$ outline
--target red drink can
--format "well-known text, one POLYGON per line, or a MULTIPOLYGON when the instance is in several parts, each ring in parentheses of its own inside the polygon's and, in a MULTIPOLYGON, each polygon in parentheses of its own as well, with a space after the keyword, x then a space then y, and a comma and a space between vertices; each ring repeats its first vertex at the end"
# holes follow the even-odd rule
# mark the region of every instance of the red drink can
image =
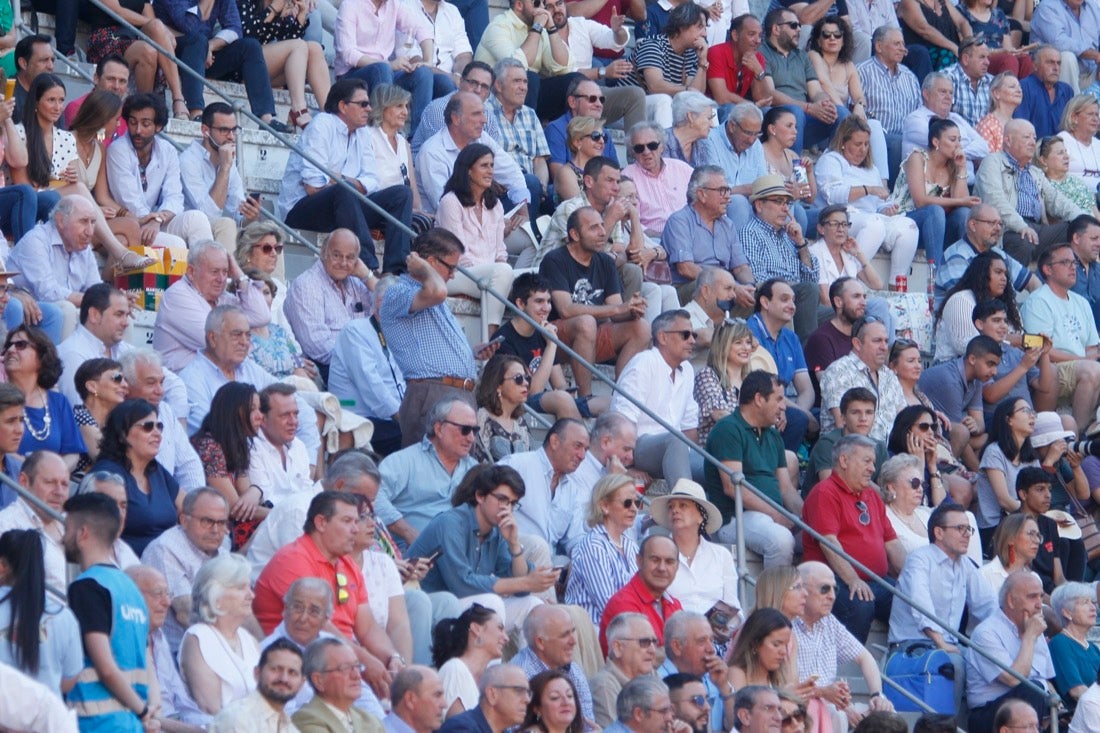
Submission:
POLYGON ((903 275, 897 275, 895 279, 895 292, 907 292, 907 276, 903 275))

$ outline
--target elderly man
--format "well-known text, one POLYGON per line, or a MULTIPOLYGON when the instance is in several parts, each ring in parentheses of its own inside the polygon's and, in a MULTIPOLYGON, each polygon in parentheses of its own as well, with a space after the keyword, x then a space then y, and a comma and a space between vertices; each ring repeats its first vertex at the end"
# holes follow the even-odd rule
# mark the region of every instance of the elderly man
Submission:
MULTIPOLYGON (((924 645, 930 641, 938 648, 947 652, 955 668, 955 710, 961 709, 964 686, 963 682, 964 660, 957 643, 957 634, 965 607, 971 617, 983 622, 996 610, 996 600, 988 583, 966 556, 971 537, 976 530, 970 523, 967 512, 958 504, 949 501, 940 504, 929 516, 928 526, 932 542, 908 553, 897 582, 899 590, 917 602, 916 607, 900 599, 892 604, 888 638, 892 654, 904 654, 910 647, 924 645), (937 617, 950 622, 950 628, 942 628, 925 614, 929 611, 937 617)), ((890 659, 886 663, 886 671, 891 672, 890 659)))
POLYGON ((905 117, 903 128, 902 162, 915 150, 925 150, 928 145, 928 129, 930 121, 935 118, 950 120, 958 126, 961 138, 960 143, 964 151, 968 178, 973 178, 975 167, 990 154, 988 144, 965 118, 952 111, 955 97, 955 84, 945 72, 933 72, 926 76, 921 85, 921 93, 923 104, 905 117))
POLYGON ((791 216, 792 196, 787 190, 783 179, 777 175, 766 175, 754 181, 750 199, 755 213, 746 227, 740 232, 742 245, 756 282, 778 279, 789 283, 796 295, 793 329, 800 339, 807 338, 818 326, 819 286, 819 264, 810 252, 802 230, 791 216))
POLYGON ((822 431, 831 430, 840 420, 840 400, 845 392, 854 387, 866 387, 879 396, 874 425, 869 437, 885 443, 888 439, 896 416, 907 404, 900 384, 895 373, 888 367, 889 345, 885 325, 877 319, 866 316, 855 321, 851 328, 852 351, 829 366, 820 375, 822 418, 822 431))
MULTIPOLYGON (((41 535, 47 584, 60 591, 67 587, 66 560, 62 543, 65 524, 37 505, 31 503, 20 497, 0 512, 0 534, 11 529, 34 529, 41 535)), ((39 450, 27 456, 21 467, 18 479, 20 485, 56 513, 61 513, 63 505, 68 497, 69 471, 62 457, 50 451, 39 450)))
POLYGON ((1041 12, 1033 15, 1034 31, 1030 40, 1041 44, 1052 44, 1059 53, 1061 65, 1060 79, 1072 87, 1074 93, 1089 86, 1095 81, 1100 60, 1100 8, 1084 0, 1060 0, 1048 4, 1041 12))
POLYGON ((738 691, 734 703, 737 721, 737 732, 742 733, 775 733, 781 729, 782 715, 779 696, 774 689, 758 685, 749 685, 738 691))
POLYGON ((524 721, 528 702, 531 698, 531 692, 526 675, 522 669, 512 663, 489 666, 482 674, 478 685, 480 693, 479 705, 475 708, 451 717, 439 728, 439 733, 502 733, 517 726, 524 721))
MULTIPOLYGON (((445 126, 444 113, 445 106, 456 91, 432 100, 426 108, 416 127, 415 132, 410 141, 410 146, 414 156, 418 154, 423 144, 445 126)), ((471 61, 463 68, 458 87, 458 91, 475 93, 483 102, 487 102, 495 80, 495 76, 490 65, 479 61, 471 61)), ((494 116, 488 114, 486 118, 485 132, 499 142, 503 139, 494 116)))
POLYGON ((866 713, 852 705, 851 692, 847 681, 838 677, 838 667, 843 664, 857 663, 869 689, 869 707, 871 711, 879 710, 892 711, 894 707, 883 694, 883 684, 876 660, 870 651, 855 639, 832 614, 837 588, 835 575, 828 565, 813 561, 800 564, 798 571, 807 594, 807 600, 804 612, 793 620, 793 631, 798 643, 797 669, 799 679, 816 678, 816 684, 826 702, 847 718, 848 723, 854 728, 866 713))
MULTIPOLYGON (((370 110, 368 87, 362 80, 351 78, 337 81, 329 92, 323 113, 317 115, 299 138, 298 143, 311 156, 309 161, 292 150, 283 178, 276 208, 289 226, 327 232, 337 229, 350 229, 361 243, 373 243, 372 226, 385 229, 385 250, 381 268, 383 272, 396 273, 402 270, 409 250, 409 238, 405 228, 393 225, 375 207, 365 204, 342 184, 346 184, 408 227, 412 216, 412 191, 407 185, 397 185, 379 190, 373 146, 367 126, 370 110), (328 171, 339 171, 340 181, 332 179, 328 171)), ((380 267, 372 244, 359 253, 369 270, 376 270, 380 267)))
POLYGON ((429 667, 420 665, 412 665, 400 671, 394 678, 391 688, 391 712, 382 720, 386 733, 435 733, 443 723, 447 705, 441 680, 435 670, 429 667))
POLYGON ((668 217, 662 237, 662 246, 667 251, 669 262, 673 269, 672 282, 677 288, 681 302, 686 302, 694 291, 695 281, 704 266, 714 266, 731 272, 738 282, 737 297, 741 305, 746 307, 751 300, 754 281, 753 273, 738 240, 735 223, 727 216, 731 189, 722 168, 712 165, 702 165, 695 168, 689 181, 687 192, 688 204, 668 217))
POLYGON ((229 506, 225 498, 215 490, 208 487, 200 487, 189 492, 184 496, 179 524, 167 530, 147 545, 142 555, 142 562, 162 573, 169 581, 169 595, 172 611, 164 622, 163 633, 174 658, 178 652, 184 632, 192 623, 192 587, 199 569, 208 559, 230 552, 226 541, 229 516, 229 506))
MULTIPOLYGON (((85 474, 76 488, 76 493, 86 493, 95 492, 104 494, 115 500, 119 508, 120 516, 124 525, 126 520, 128 504, 125 481, 119 474, 103 471, 94 471, 85 474)), ((138 556, 120 534, 112 546, 112 563, 123 570, 141 564, 138 556)))
POLYGON ((184 200, 188 209, 200 211, 210 219, 214 238, 228 250, 234 250, 237 242, 237 229, 259 219, 261 211, 260 201, 246 196, 242 177, 236 165, 237 135, 240 129, 236 113, 228 103, 218 101, 207 105, 203 110, 201 118, 200 139, 194 141, 180 155, 180 166, 184 200))
POLYGON ((1035 710, 1040 720, 1047 715, 1049 682, 1055 673, 1045 635, 1046 623, 1043 613, 1043 585, 1039 577, 1030 570, 1022 569, 1010 574, 1000 589, 999 607, 977 626, 971 635, 971 648, 965 653, 967 701, 970 709, 968 729, 975 731, 988 730, 999 708, 1009 700, 1021 700, 1035 710), (1021 683, 974 649, 979 649, 1011 668, 1031 684, 1021 683), (1036 684, 1042 692, 1032 689, 1036 684))
MULTIPOLYGON (((459 152, 471 143, 477 142, 487 146, 494 152, 494 180, 504 186, 510 203, 530 202, 531 196, 523 172, 512 156, 491 136, 485 132, 486 112, 484 102, 475 93, 459 91, 451 97, 444 108, 444 127, 424 143, 416 157, 416 168, 419 181, 421 203, 427 212, 434 213, 442 197, 445 185, 450 177, 459 152)), ((505 225, 508 231, 528 219, 527 208, 523 208, 505 225)))
POLYGON ((256 689, 246 697, 235 700, 224 707, 216 716, 207 729, 211 733, 243 733, 271 731, 293 731, 294 727, 285 708, 288 702, 293 699, 303 685, 302 670, 302 651, 290 641, 276 641, 263 649, 254 672, 256 684, 256 689))
POLYGON ((1100 262, 1100 221, 1090 215, 1080 215, 1072 220, 1067 227, 1067 234, 1076 262, 1077 277, 1072 290, 1086 299, 1091 306, 1096 323, 1100 326, 1100 262))
POLYGON ((498 464, 515 469, 524 479, 526 492, 523 504, 516 509, 516 516, 522 534, 540 538, 548 544, 551 552, 568 556, 584 535, 581 513, 575 508, 587 504, 590 488, 579 484, 572 476, 585 457, 589 444, 588 432, 583 422, 572 418, 557 420, 548 431, 541 447, 531 451, 512 454, 503 458, 498 464))
MULTIPOLYGON (((802 502, 787 462, 781 435, 775 426, 785 410, 782 384, 774 374, 757 370, 747 375, 743 381, 739 396, 739 408, 716 423, 708 438, 706 450, 732 472, 743 473, 748 481, 772 500, 793 513, 801 512, 802 502)), ((790 565, 794 554, 793 522, 752 492, 745 492, 743 521, 746 547, 763 556, 764 566, 790 565)), ((704 487, 707 498, 720 509, 723 526, 716 535, 724 543, 731 544, 736 541, 735 496, 736 486, 726 472, 720 472, 708 463, 705 467, 704 487)))
POLYGON ((695 383, 694 370, 689 360, 693 353, 694 339, 690 314, 683 309, 663 312, 652 324, 652 347, 634 356, 626 366, 618 380, 619 391, 612 398, 611 408, 635 422, 638 435, 635 456, 635 466, 653 476, 663 478, 671 484, 695 474, 701 477, 702 466, 697 454, 660 424, 622 395, 628 394, 645 404, 665 421, 694 441, 699 421, 698 405, 692 395, 695 383))
POLYGON ((590 679, 596 725, 605 729, 616 719, 615 702, 622 688, 633 679, 654 674, 658 647, 658 643, 649 620, 644 614, 633 612, 623 612, 612 618, 606 630, 608 649, 606 664, 590 679))
POLYGON ((664 157, 666 142, 666 132, 658 123, 644 121, 632 126, 628 132, 628 148, 634 152, 634 162, 623 168, 623 174, 633 180, 638 190, 639 215, 646 234, 655 239, 661 238, 667 219, 683 205, 693 167, 681 160, 664 157))
MULTIPOLYGON (((535 110, 524 103, 529 84, 524 64, 514 57, 505 57, 495 63, 493 93, 485 104, 487 116, 495 117, 502 134, 503 146, 520 168, 523 173, 530 195, 531 210, 528 215, 534 220, 550 182, 547 160, 550 153, 547 141, 535 110)), ((564 1, 561 9, 564 16, 564 1)))
POLYGON ((432 518, 450 507, 450 498, 467 473, 477 462, 470 455, 477 426, 475 410, 463 401, 456 399, 445 399, 432 405, 427 418, 427 435, 417 443, 392 454, 380 463, 381 487, 375 506, 376 518, 406 547, 412 543, 432 518))
POLYGON ((678 611, 666 621, 664 632, 665 659, 656 672, 662 678, 679 673, 692 675, 700 679, 705 688, 705 694, 709 704, 709 730, 731 730, 735 720, 733 705, 725 704, 733 697, 734 691, 728 676, 728 666, 714 651, 714 637, 709 620, 703 614, 687 611, 678 611))
POLYGON ((641 472, 630 470, 634 463, 634 454, 637 441, 637 429, 634 422, 621 413, 610 410, 601 414, 594 422, 589 434, 589 446, 584 459, 571 476, 588 493, 598 480, 608 473, 627 472, 637 476, 641 472))
POLYGON ((1021 79, 1022 101, 1013 114, 1013 118, 1029 120, 1034 127, 1037 137, 1041 138, 1056 134, 1062 127, 1061 119, 1067 103, 1073 96, 1075 92, 1072 85, 1060 80, 1062 59, 1058 49, 1050 45, 1043 45, 1032 52, 1035 64, 1033 73, 1021 79))
POLYGON ((752 286, 740 286, 730 272, 721 268, 703 266, 696 278, 692 299, 685 304, 684 309, 691 315, 691 327, 695 334, 695 343, 691 364, 697 371, 706 365, 710 345, 716 330, 733 311, 742 311, 750 307, 754 297, 754 290, 752 286), (743 300, 742 290, 749 300, 743 300))
MULTIPOLYGON (((811 489, 803 507, 802 518, 808 525, 882 578, 899 571, 904 561, 905 552, 885 514, 885 507, 877 489, 872 487, 871 479, 875 471, 875 442, 861 434, 842 437, 834 449, 834 466, 832 475, 811 489)), ((857 571, 848 561, 807 534, 803 539, 805 560, 827 563, 838 577, 835 612, 838 619, 861 644, 865 643, 874 619, 887 622, 892 595, 876 581, 873 588, 862 571, 857 571)))
POLYGON ((600 645, 606 656, 608 650, 607 629, 612 619, 624 612, 639 612, 647 618, 659 644, 664 644, 664 629, 667 619, 682 608, 680 601, 668 594, 667 590, 675 578, 679 562, 678 550, 670 537, 659 533, 650 533, 640 542, 638 557, 638 571, 627 584, 610 599, 601 617, 600 628, 600 645))
MULTIPOLYGON (((914 74, 902 61, 906 58, 907 50, 902 31, 896 24, 896 19, 890 24, 874 25, 872 38, 873 56, 856 67, 866 98, 866 113, 881 122, 886 138, 892 175, 897 171, 902 160, 901 153, 902 141, 907 116, 921 106, 921 94, 920 83, 914 74)), ((889 7, 889 14, 894 15, 892 3, 886 3, 889 7)))
POLYGON ((244 275, 235 259, 219 244, 211 239, 193 243, 188 252, 186 274, 164 292, 159 305, 153 331, 152 347, 163 357, 165 367, 178 373, 194 359, 195 355, 205 344, 205 337, 199 326, 213 309, 220 305, 238 305, 243 309, 250 327, 269 323, 270 313, 261 291, 244 275), (227 278, 233 279, 238 285, 234 294, 226 291, 227 278))
POLYGON ((958 282, 973 259, 982 252, 993 251, 1004 258, 1007 266, 1010 283, 1017 292, 1036 290, 1042 283, 1027 267, 1005 252, 1000 243, 1004 224, 1000 213, 993 205, 982 203, 970 208, 965 233, 961 239, 947 247, 944 253, 944 261, 935 271, 935 309, 940 309, 948 291, 958 282))
POLYGON ((364 712, 355 705, 361 693, 360 668, 356 653, 347 642, 337 638, 322 638, 313 642, 306 648, 302 671, 315 692, 313 699, 292 716, 293 723, 301 729, 318 733, 383 733, 383 728, 378 719, 364 712))
POLYGON ((728 41, 710 46, 707 55, 708 66, 707 87, 710 96, 721 106, 719 111, 748 103, 757 108, 755 101, 759 100, 763 106, 770 104, 771 95, 767 85, 764 56, 759 51, 762 41, 763 28, 758 18, 749 13, 744 13, 732 19, 728 32, 728 41))
POLYGON ((293 280, 288 287, 285 309, 289 323, 305 355, 316 363, 326 381, 337 337, 342 329, 352 320, 370 316, 374 308, 370 290, 377 281, 360 256, 362 247, 353 231, 341 228, 333 231, 322 246, 319 258, 304 272, 293 280))
POLYGON ((447 398, 460 399, 471 406, 475 405, 473 394, 477 373, 473 357, 488 359, 496 349, 494 345, 481 345, 473 352, 461 327, 446 305, 447 281, 453 278, 457 264, 465 248, 455 235, 445 229, 433 228, 418 236, 413 244, 413 254, 408 258, 406 271, 385 291, 379 314, 386 341, 406 381, 406 390, 398 414, 403 448, 418 443, 431 425, 424 420, 433 405, 447 398))
POLYGON ((954 83, 955 98, 950 111, 959 115, 972 125, 977 125, 978 121, 987 114, 990 106, 990 92, 993 76, 988 72, 990 51, 984 35, 979 34, 962 40, 959 44, 958 59, 957 63, 943 70, 954 83))
POLYGON ((690 733, 691 727, 686 723, 675 718, 668 688, 661 680, 647 675, 633 679, 624 686, 616 702, 616 720, 603 729, 608 733, 690 733))
POLYGON ((1085 212, 1081 208, 1052 185, 1040 169, 1032 163, 1036 147, 1035 127, 1027 120, 1013 119, 1004 125, 1003 151, 985 157, 979 169, 974 192, 986 203, 994 207, 1000 214, 1004 222, 1003 246, 1007 253, 1023 264, 1030 264, 1039 252, 1054 243, 1066 241, 1067 221, 1085 212))
MULTIPOLYGON (((726 213, 736 226, 742 227, 748 223, 752 216, 752 208, 748 199, 754 181, 768 172, 759 138, 762 130, 762 115, 759 108, 753 102, 742 102, 732 106, 724 124, 711 130, 708 139, 713 157, 712 162, 724 171, 731 193, 726 213)), ((759 23, 750 16, 742 16, 754 23, 759 23)))
POLYGON ((577 640, 576 629, 569 613, 559 605, 542 605, 534 608, 524 620, 523 633, 527 645, 511 659, 511 663, 521 667, 529 678, 551 669, 564 671, 576 688, 578 696, 577 702, 582 714, 587 721, 595 721, 592 693, 583 669, 574 656, 577 640))
POLYGON ((291 385, 280 383, 272 383, 260 391, 260 410, 263 415, 263 421, 252 443, 250 454, 250 480, 260 487, 266 500, 278 503, 300 492, 313 493, 313 462, 303 442, 296 436, 299 426, 299 407, 295 397, 296 389, 291 385))
MULTIPOLYGON (((334 639, 339 637, 325 630, 333 614, 333 591, 327 582, 319 578, 306 576, 295 580, 288 589, 285 596, 281 623, 259 644, 262 650, 275 643, 290 643, 302 653, 317 639, 334 639)), ((380 719, 384 714, 382 706, 369 684, 361 683, 357 706, 380 719)), ((314 697, 313 686, 303 684, 286 706, 287 713, 292 715, 308 703, 314 697)))

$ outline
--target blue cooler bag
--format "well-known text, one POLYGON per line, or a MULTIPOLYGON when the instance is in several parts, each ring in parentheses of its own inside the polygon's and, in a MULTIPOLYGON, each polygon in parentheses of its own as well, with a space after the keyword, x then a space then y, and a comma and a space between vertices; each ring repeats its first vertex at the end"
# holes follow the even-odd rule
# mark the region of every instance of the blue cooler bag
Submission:
MULTIPOLYGON (((955 668, 947 652, 936 647, 929 641, 912 643, 891 653, 886 662, 884 673, 900 687, 925 703, 939 713, 956 715, 954 689, 955 668)), ((898 712, 925 712, 887 683, 882 691, 898 712)))

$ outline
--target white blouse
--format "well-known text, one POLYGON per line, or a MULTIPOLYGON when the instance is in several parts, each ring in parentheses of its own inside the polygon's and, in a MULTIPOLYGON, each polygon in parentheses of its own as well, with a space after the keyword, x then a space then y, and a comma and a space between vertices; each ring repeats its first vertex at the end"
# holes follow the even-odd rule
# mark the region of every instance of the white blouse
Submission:
POLYGON ((821 156, 814 170, 817 186, 817 197, 816 204, 823 207, 832 204, 845 204, 867 212, 878 213, 880 209, 888 205, 889 201, 872 195, 867 195, 853 201, 848 201, 852 188, 870 187, 881 187, 883 183, 877 167, 864 168, 853 165, 838 151, 830 151, 821 156))
POLYGON ((1069 131, 1062 131, 1057 134, 1064 142, 1069 159, 1069 174, 1076 176, 1085 183, 1090 192, 1095 193, 1097 186, 1100 182, 1100 140, 1093 138, 1088 145, 1080 143, 1069 131))
POLYGON ((819 268, 819 285, 830 285, 842 276, 857 278, 863 267, 854 256, 844 251, 840 252, 843 265, 843 270, 838 269, 835 260, 829 251, 828 246, 823 239, 815 240, 809 247, 810 252, 818 262, 819 268))
POLYGON ((411 179, 411 173, 408 169, 410 154, 409 144, 402 134, 397 134, 397 148, 392 147, 386 134, 379 126, 371 125, 368 128, 377 166, 375 171, 378 182, 379 189, 385 188, 396 185, 406 185, 406 175, 411 179), (406 172, 402 174, 401 165, 405 166, 406 172))

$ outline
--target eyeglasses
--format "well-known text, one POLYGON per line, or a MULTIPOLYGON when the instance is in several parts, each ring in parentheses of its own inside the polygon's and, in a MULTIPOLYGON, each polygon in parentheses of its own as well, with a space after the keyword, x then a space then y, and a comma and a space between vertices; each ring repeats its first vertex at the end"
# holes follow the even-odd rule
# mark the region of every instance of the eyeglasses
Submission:
POLYGON ((677 701, 673 701, 677 704, 680 704, 689 702, 698 707, 703 707, 708 703, 707 698, 703 695, 692 695, 677 701))
POLYGON ((498 493, 491 493, 490 496, 499 503, 510 508, 515 509, 520 506, 520 500, 513 500, 502 494, 498 493))
POLYGON ((684 341, 696 339, 695 333, 689 329, 685 329, 683 330, 668 330, 663 333, 667 333, 679 335, 684 341))
POLYGON ((847 220, 827 220, 829 221, 818 222, 821 226, 834 228, 835 229, 847 229, 851 227, 851 222, 847 220))
POLYGON ((843 33, 840 31, 822 31, 819 38, 824 39, 841 40, 843 37, 843 33))
POLYGON ((623 500, 622 505, 624 509, 629 509, 632 507, 639 510, 644 506, 644 501, 640 498, 628 498, 623 500))
POLYGON ((868 315, 858 319, 853 324, 851 334, 851 338, 857 338, 862 329, 867 325, 873 323, 881 323, 882 321, 877 317, 868 315))
POLYGON ((363 109, 369 109, 371 106, 369 100, 347 100, 346 102, 347 104, 356 105, 363 109))
POLYGON ((958 524, 956 525, 948 525, 944 527, 947 529, 953 529, 966 536, 970 536, 976 532, 976 529, 972 526, 968 524, 958 524))
POLYGON ((335 575, 338 589, 337 598, 339 604, 346 604, 350 599, 350 592, 348 587, 349 583, 347 576, 341 572, 337 572, 335 575))
POLYGON ((1040 531, 1034 530, 1029 530, 1025 532, 1025 536, 1031 539, 1037 540, 1040 544, 1044 541, 1044 537, 1040 531))
POLYGON ((162 433, 164 428, 164 423, 160 421, 149 420, 136 424, 136 426, 146 433, 151 433, 155 430, 162 433))
POLYGON ((13 340, 4 347, 5 352, 13 348, 18 351, 22 351, 28 348, 31 344, 31 342, 27 340, 13 340))
POLYGON ((239 126, 228 127, 220 126, 213 126, 209 129, 222 134, 237 134, 243 129, 239 126))
POLYGON ((588 135, 587 138, 594 142, 604 142, 605 140, 603 131, 594 131, 588 135))
POLYGON ((253 245, 252 249, 260 249, 265 254, 269 255, 273 253, 281 255, 284 250, 284 245, 273 245, 269 243, 264 243, 262 244, 257 244, 253 245))
POLYGON ((791 199, 784 197, 765 197, 758 200, 768 203, 780 206, 788 209, 792 203, 791 199))
POLYGON ((658 644, 659 642, 657 638, 653 637, 645 637, 631 638, 623 638, 622 641, 629 641, 638 643, 639 647, 643 649, 647 649, 658 644))
POLYGON ((360 675, 365 669, 365 665, 358 663, 346 663, 344 664, 329 668, 324 668, 320 670, 323 673, 331 673, 335 672, 341 674, 347 674, 353 671, 360 675))
POLYGON ((971 217, 968 221, 974 221, 991 226, 999 227, 1003 226, 1003 220, 993 220, 971 217))
POLYGON ((512 691, 528 699, 532 699, 532 691, 529 686, 511 685, 494 685, 493 687, 497 689, 503 689, 512 691))
POLYGON ((491 85, 468 78, 463 78, 461 82, 475 91, 488 91, 491 87, 491 85))
POLYGON ((723 186, 721 187, 700 187, 700 190, 713 191, 719 193, 719 195, 723 197, 729 197, 732 193, 732 188, 728 186, 723 186))
POLYGON ((659 141, 650 141, 652 142, 633 144, 632 149, 635 154, 642 154, 645 150, 654 151, 658 150, 661 144, 659 141))
POLYGON ((786 22, 781 22, 777 25, 785 26, 793 30, 799 30, 802 24, 798 21, 790 21, 786 22))
POLYGON ((1026 405, 1013 410, 1013 414, 1020 413, 1027 415, 1036 415, 1035 410, 1031 407, 1026 405))
POLYGON ((818 589, 819 594, 824 595, 828 595, 828 594, 836 591, 837 586, 833 584, 822 584, 818 589))
POLYGON ((1073 265, 1076 261, 1073 259, 1062 259, 1058 260, 1051 260, 1048 264, 1052 266, 1056 266, 1073 265))
POLYGON ((649 713, 655 713, 662 717, 671 716, 674 714, 673 706, 669 705, 659 708, 644 708, 645 711, 649 713))
POLYGON ((316 620, 325 616, 325 609, 321 607, 314 605, 307 606, 299 602, 294 602, 287 607, 292 616, 300 616, 305 615, 316 620))
POLYGON ((453 276, 458 266, 457 262, 453 264, 447 262, 437 257, 432 258, 438 263, 447 269, 448 276, 453 276))
POLYGON ((871 523, 871 518, 867 504, 861 500, 855 503, 855 507, 860 513, 857 521, 863 526, 867 526, 871 523))
POLYGON ((740 133, 753 138, 759 138, 763 135, 762 130, 749 130, 745 128, 735 119, 731 117, 728 122, 737 128, 740 133))
POLYGON ((462 436, 468 436, 478 430, 478 425, 470 425, 458 423, 453 421, 444 419, 441 422, 454 426, 459 430, 462 436))
POLYGON ((228 524, 228 519, 216 519, 209 517, 202 517, 191 515, 187 515, 194 519, 195 519, 204 530, 221 529, 225 529, 228 524))
POLYGON ((532 378, 526 374, 516 374, 509 378, 509 381, 513 382, 515 385, 520 386, 526 384, 530 384, 532 378))
POLYGON ((574 94, 572 98, 587 100, 590 104, 594 104, 598 102, 602 104, 605 102, 606 98, 603 94, 590 94, 586 95, 580 94, 574 94))
POLYGON ((927 432, 931 430, 934 425, 930 422, 919 422, 913 426, 922 432, 927 432))

